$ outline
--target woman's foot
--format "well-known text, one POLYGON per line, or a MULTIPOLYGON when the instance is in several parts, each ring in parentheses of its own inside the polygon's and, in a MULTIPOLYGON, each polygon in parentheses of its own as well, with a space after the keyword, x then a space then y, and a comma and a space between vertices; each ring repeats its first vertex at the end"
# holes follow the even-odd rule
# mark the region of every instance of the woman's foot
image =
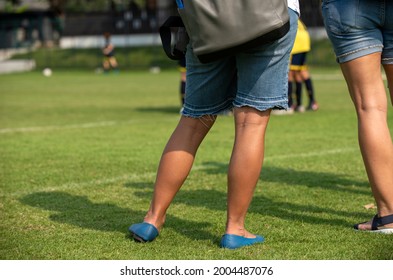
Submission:
POLYGON ((374 216, 372 220, 354 225, 354 229, 359 231, 370 232, 380 233, 387 234, 393 234, 393 214, 381 217, 378 217, 378 214, 374 216))

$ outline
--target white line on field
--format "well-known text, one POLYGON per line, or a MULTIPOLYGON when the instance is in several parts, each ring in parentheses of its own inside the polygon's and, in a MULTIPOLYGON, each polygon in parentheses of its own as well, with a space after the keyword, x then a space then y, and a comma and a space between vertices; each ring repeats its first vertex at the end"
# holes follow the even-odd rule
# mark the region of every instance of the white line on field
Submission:
POLYGON ((153 178, 156 174, 153 172, 149 172, 147 173, 137 173, 129 174, 111 178, 105 178, 93 180, 85 182, 78 183, 74 182, 69 183, 58 186, 50 187, 45 190, 49 190, 62 189, 76 188, 94 186, 116 183, 122 181, 136 180, 153 178))
POLYGON ((341 148, 339 149, 325 150, 313 152, 296 154, 278 155, 269 157, 265 157, 264 161, 268 161, 280 159, 293 158, 301 158, 319 156, 333 154, 338 154, 351 152, 359 150, 356 148, 341 148))
POLYGON ((139 120, 130 120, 128 121, 106 121, 98 122, 86 123, 67 125, 44 126, 38 127, 30 127, 10 128, 6 128, 0 129, 0 134, 22 133, 35 132, 53 131, 58 130, 89 128, 104 127, 120 125, 126 124, 137 123, 141 121, 139 120))
POLYGON ((38 132, 45 131, 62 130, 66 129, 85 128, 93 128, 98 127, 113 126, 122 123, 131 123, 131 121, 126 122, 110 121, 104 121, 102 122, 85 123, 79 124, 70 125, 58 126, 52 126, 32 127, 10 128, 8 128, 0 129, 0 133, 3 134, 9 133, 24 132, 38 132))

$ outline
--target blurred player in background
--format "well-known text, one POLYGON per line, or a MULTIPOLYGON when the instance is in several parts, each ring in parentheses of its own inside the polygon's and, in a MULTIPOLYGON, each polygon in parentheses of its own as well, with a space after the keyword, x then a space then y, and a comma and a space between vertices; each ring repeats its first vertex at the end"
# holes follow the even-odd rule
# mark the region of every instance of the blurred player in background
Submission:
POLYGON ((118 64, 115 55, 115 48, 110 39, 111 37, 110 33, 106 32, 104 35, 105 41, 105 45, 102 51, 104 55, 103 65, 104 73, 108 73, 112 68, 115 72, 118 72, 118 64))

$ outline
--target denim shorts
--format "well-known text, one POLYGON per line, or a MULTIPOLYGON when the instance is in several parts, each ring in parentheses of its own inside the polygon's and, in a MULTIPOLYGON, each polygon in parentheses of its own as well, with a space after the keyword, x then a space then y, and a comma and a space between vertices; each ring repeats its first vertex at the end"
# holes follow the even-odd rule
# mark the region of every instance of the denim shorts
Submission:
POLYGON ((327 33, 333 45, 336 56, 339 63, 343 63, 367 55, 378 52, 382 52, 382 64, 393 64, 393 6, 390 0, 383 1, 379 0, 323 0, 322 7, 322 12, 327 33))
POLYGON ((218 61, 202 64, 194 54, 189 44, 186 54, 187 67, 186 88, 185 102, 182 115, 195 118, 207 115, 217 115, 234 107, 239 107, 248 106, 263 111, 273 108, 287 109, 288 105, 288 95, 287 91, 288 83, 288 69, 290 52, 292 48, 296 33, 298 16, 293 10, 289 9, 290 17, 290 31, 283 37, 273 43, 267 44, 261 46, 218 61))

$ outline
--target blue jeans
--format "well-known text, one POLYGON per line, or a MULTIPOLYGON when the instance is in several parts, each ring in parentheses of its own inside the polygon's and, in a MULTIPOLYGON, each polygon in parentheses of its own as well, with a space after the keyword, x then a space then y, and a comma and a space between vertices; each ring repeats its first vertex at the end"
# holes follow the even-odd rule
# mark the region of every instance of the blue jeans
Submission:
POLYGON ((212 63, 202 64, 194 54, 189 44, 186 55, 187 66, 186 93, 183 115, 191 117, 200 117, 204 115, 216 115, 223 111, 236 107, 248 106, 263 111, 274 108, 287 109, 288 105, 287 97, 289 58, 295 37, 297 28, 297 23, 298 15, 289 8, 290 20, 290 31, 283 37, 272 43, 263 45, 259 47, 212 63))
POLYGON ((324 22, 329 38, 332 42, 338 63, 343 63, 363 56, 378 52, 382 52, 382 64, 393 64, 393 2, 389 0, 323 0, 322 7, 322 11, 324 22))

